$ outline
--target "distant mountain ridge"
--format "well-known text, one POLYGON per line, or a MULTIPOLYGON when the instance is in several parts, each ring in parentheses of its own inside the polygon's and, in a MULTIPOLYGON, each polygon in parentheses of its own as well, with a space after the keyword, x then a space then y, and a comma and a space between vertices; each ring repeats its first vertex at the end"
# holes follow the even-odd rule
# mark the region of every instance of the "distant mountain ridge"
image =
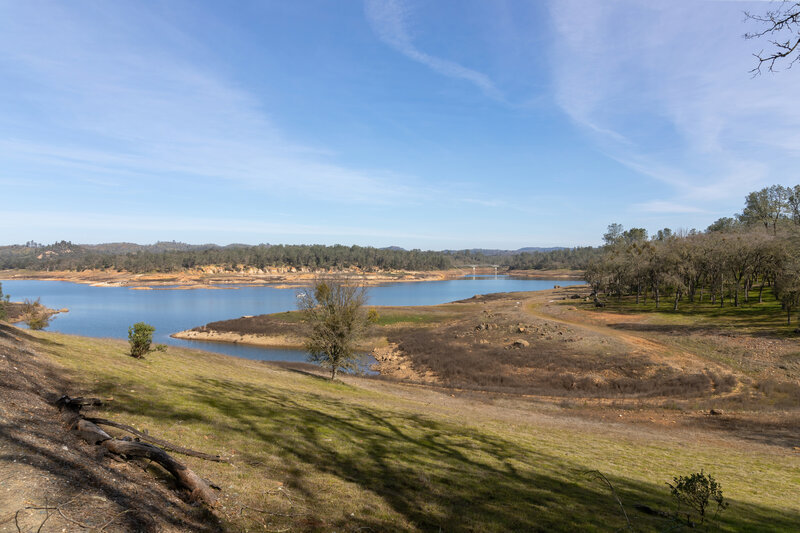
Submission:
MULTIPOLYGON (((149 252, 153 253, 181 251, 197 251, 211 249, 247 248, 253 246, 271 247, 268 243, 253 245, 241 243, 233 243, 226 245, 221 245, 212 243, 198 244, 192 244, 176 241, 158 241, 153 244, 141 244, 129 242, 117 242, 93 244, 74 244, 68 241, 62 241, 49 245, 43 245, 32 241, 22 245, 12 245, 0 246, 0 253, 5 252, 29 250, 33 249, 43 251, 57 251, 63 253, 67 250, 109 254, 121 254, 141 252, 149 252)), ((554 247, 525 247, 514 250, 477 248, 463 249, 427 250, 452 255, 467 253, 488 256, 505 256, 526 253, 536 253, 570 249, 570 247, 556 246, 554 247)), ((398 246, 386 246, 378 249, 390 251, 407 252, 408 249, 398 246)))

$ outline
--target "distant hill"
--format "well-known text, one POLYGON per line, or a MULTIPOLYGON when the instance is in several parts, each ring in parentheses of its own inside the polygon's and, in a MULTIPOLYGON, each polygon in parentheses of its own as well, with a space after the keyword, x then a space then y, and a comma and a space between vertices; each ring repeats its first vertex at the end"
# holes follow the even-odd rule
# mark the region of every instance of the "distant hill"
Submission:
POLYGON ((114 243, 105 243, 93 245, 87 244, 78 245, 84 249, 91 252, 117 254, 132 253, 144 251, 153 252, 184 251, 217 248, 221 246, 214 244, 209 244, 193 245, 181 242, 171 241, 159 241, 154 244, 144 245, 133 243, 124 242, 114 243))
POLYGON ((466 252, 477 255, 490 256, 507 256, 525 253, 543 253, 558 250, 570 249, 566 247, 525 247, 515 250, 489 249, 480 249, 476 248, 465 250, 443 250, 443 253, 452 254, 462 254, 466 252))

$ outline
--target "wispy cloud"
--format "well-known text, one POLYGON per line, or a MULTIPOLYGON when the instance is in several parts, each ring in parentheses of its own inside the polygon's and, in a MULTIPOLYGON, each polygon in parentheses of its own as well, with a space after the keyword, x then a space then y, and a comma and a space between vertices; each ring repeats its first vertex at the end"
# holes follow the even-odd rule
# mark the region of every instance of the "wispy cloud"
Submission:
MULTIPOLYGON (((552 22, 558 37, 552 56, 556 103, 612 158, 668 187, 681 205, 702 209, 710 200, 738 205, 746 192, 764 185, 798 180, 792 169, 800 162, 800 111, 795 94, 800 70, 752 79, 748 72, 753 67, 753 42, 741 38, 746 31, 740 3, 723 2, 615 0, 604 3, 587 0, 560 0, 551 3, 552 22)), ((638 207, 667 210, 671 204, 653 200, 638 207)))
POLYGON ((138 236, 138 241, 148 238, 154 240, 170 237, 171 232, 179 232, 204 242, 223 235, 239 242, 258 243, 302 236, 327 239, 331 237, 343 243, 379 238, 383 240, 409 240, 423 242, 432 238, 429 234, 399 231, 390 231, 361 226, 302 224, 291 222, 260 222, 249 219, 230 217, 198 217, 174 215, 166 215, 142 217, 138 215, 128 215, 105 212, 87 213, 77 219, 70 211, 3 210, 0 214, 0 224, 7 227, 24 221, 32 234, 51 234, 53 239, 63 238, 63 232, 78 236, 88 229, 94 233, 100 228, 107 228, 105 238, 112 240, 129 233, 138 236))
POLYGON ((302 194, 308 197, 350 203, 392 203, 423 199, 412 175, 398 178, 386 170, 353 168, 339 163, 329 149, 296 142, 280 131, 256 97, 213 68, 213 52, 144 10, 128 6, 111 17, 103 9, 78 11, 59 4, 48 5, 46 9, 21 3, 0 7, 0 67, 4 81, 26 89, 9 92, 0 120, 0 159, 27 169, 33 175, 72 175, 87 179, 137 178, 152 186, 176 178, 227 182, 253 191, 302 194), (36 108, 37 120, 32 122, 30 114, 14 110, 36 108), (134 23, 123 23, 126 14, 134 23))
POLYGON ((504 99, 501 92, 487 75, 472 69, 463 66, 456 62, 434 56, 418 49, 413 42, 408 29, 410 8, 407 3, 402 0, 365 0, 365 10, 366 16, 373 30, 382 41, 407 57, 424 65, 438 73, 448 77, 465 80, 473 84, 483 91, 487 96, 500 101, 504 99))

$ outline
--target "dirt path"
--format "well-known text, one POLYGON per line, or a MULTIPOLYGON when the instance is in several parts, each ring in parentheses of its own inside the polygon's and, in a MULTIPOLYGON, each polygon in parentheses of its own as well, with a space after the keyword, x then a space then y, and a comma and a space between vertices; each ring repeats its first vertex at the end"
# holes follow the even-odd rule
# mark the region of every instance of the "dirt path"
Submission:
MULTIPOLYGON (((645 410, 633 412, 613 406, 604 406, 602 415, 597 410, 562 407, 552 398, 441 388, 428 385, 390 382, 344 375, 342 380, 354 386, 381 393, 387 393, 418 404, 424 412, 432 411, 449 417, 465 417, 479 424, 481 420, 528 424, 539 427, 604 434, 610 439, 619 438, 650 445, 657 443, 679 445, 688 441, 716 446, 767 454, 800 456, 800 448, 787 444, 784 439, 753 439, 745 432, 738 434, 704 424, 687 423, 686 413, 655 413, 645 410)), ((711 416, 706 412, 690 413, 693 418, 707 419, 711 416)), ((800 440, 790 440, 790 442, 800 445, 800 440)))
MULTIPOLYGON (((582 331, 591 331, 612 338, 629 346, 634 353, 644 354, 657 359, 663 364, 667 365, 679 370, 707 368, 723 372, 732 370, 730 368, 692 353, 658 341, 615 329, 608 319, 611 314, 602 312, 589 314, 584 312, 567 310, 569 318, 559 316, 551 310, 553 304, 563 305, 552 299, 545 304, 541 304, 541 298, 529 299, 523 309, 529 316, 544 320, 548 320, 572 327, 582 331)), ((623 315, 626 319, 630 320, 643 317, 635 315, 623 315)), ((567 291, 568 295, 575 291, 567 291)), ((565 312, 559 309, 560 313, 565 312)))

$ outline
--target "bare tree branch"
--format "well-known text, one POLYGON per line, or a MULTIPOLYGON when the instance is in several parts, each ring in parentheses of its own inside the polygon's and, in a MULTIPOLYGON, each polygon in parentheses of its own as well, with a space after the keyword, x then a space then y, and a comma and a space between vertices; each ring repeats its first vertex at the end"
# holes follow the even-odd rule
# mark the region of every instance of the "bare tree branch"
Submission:
POLYGON ((770 37, 767 41, 772 47, 768 52, 762 50, 753 56, 759 61, 756 66, 750 72, 755 76, 760 75, 765 64, 769 72, 777 72, 776 64, 788 61, 787 69, 792 67, 800 58, 800 2, 784 0, 780 6, 763 14, 754 14, 750 12, 745 12, 745 19, 753 21, 763 27, 759 31, 745 33, 745 39, 759 39, 770 37))

